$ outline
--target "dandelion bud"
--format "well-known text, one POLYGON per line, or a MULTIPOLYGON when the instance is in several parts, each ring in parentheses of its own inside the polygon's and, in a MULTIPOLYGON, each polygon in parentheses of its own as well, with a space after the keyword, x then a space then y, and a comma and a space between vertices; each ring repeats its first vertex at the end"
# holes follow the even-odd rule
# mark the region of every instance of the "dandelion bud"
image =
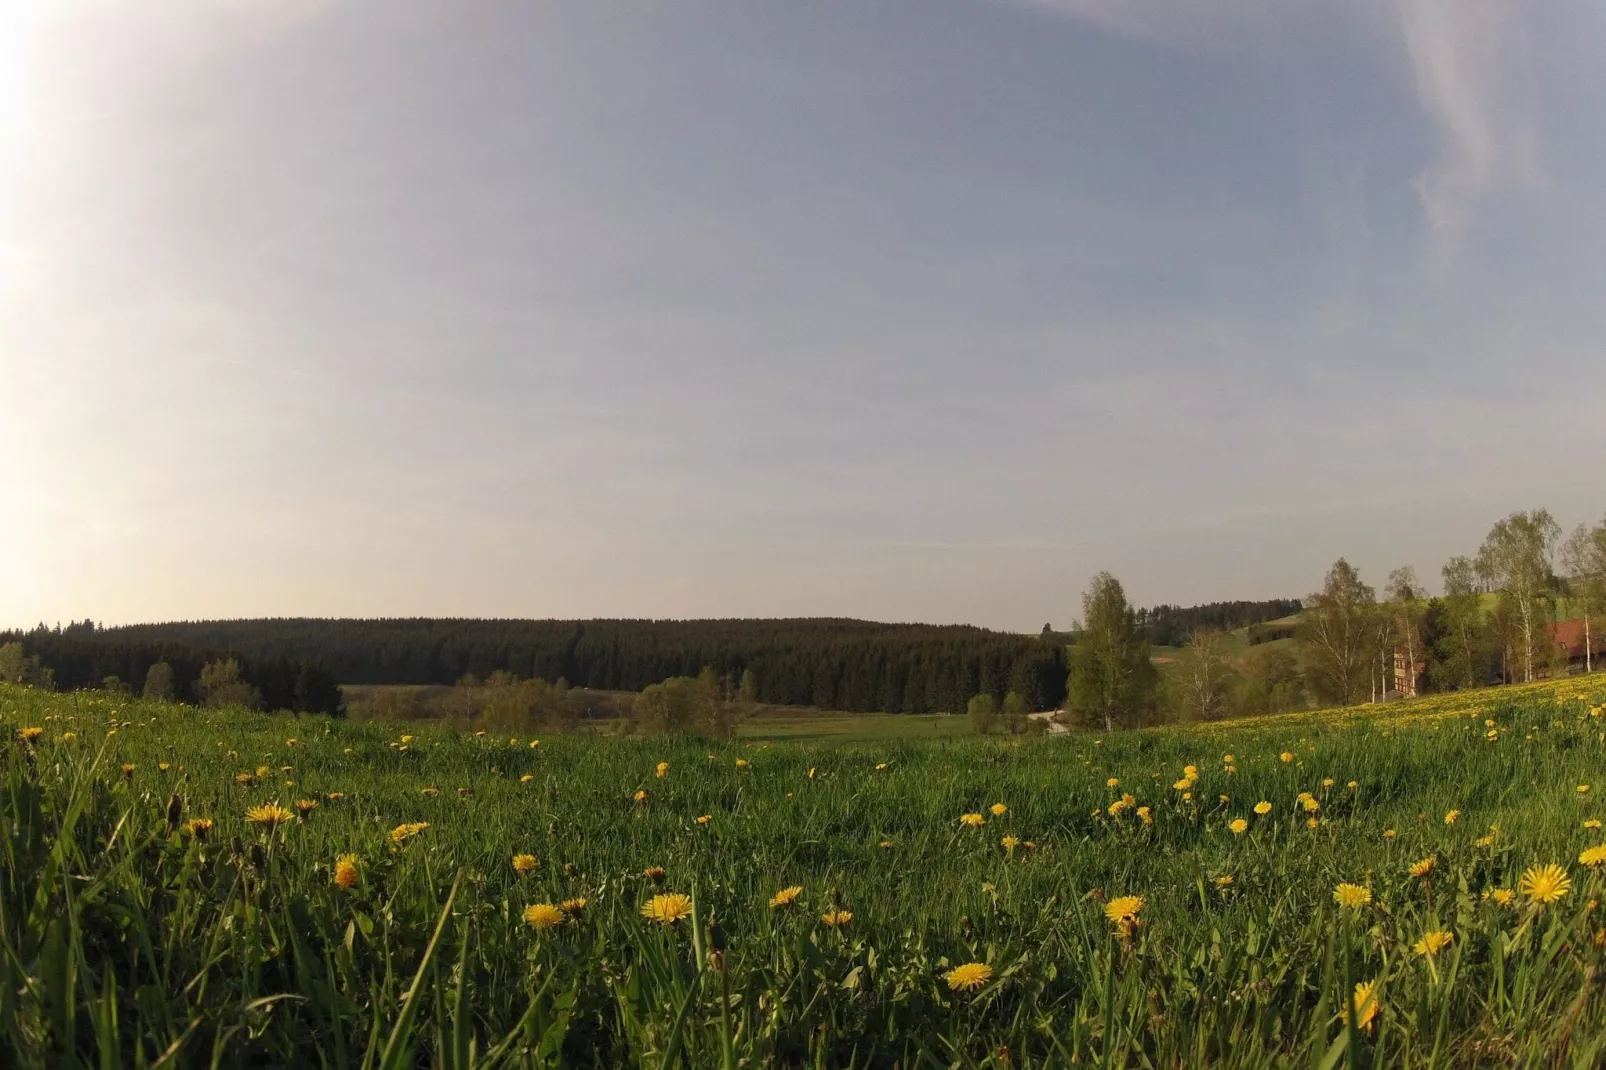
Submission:
POLYGON ((166 818, 167 830, 170 834, 177 829, 183 809, 183 803, 181 797, 176 793, 171 796, 167 807, 166 818))

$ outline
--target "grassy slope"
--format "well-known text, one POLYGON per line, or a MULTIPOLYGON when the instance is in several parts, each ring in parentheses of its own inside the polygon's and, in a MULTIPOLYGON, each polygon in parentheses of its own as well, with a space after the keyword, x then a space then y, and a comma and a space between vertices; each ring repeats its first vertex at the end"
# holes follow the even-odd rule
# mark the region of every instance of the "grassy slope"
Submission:
POLYGON ((612 740, 578 736, 517 743, 420 727, 402 752, 395 728, 0 689, 0 724, 45 729, 37 746, 5 746, 0 981, 0 1063, 32 1067, 111 1050, 150 1062, 177 1041, 185 1062, 206 1061, 216 1043, 223 1061, 360 1063, 371 1036, 390 1037, 405 989, 419 974, 417 1058, 446 1064, 457 1025, 486 1047, 505 1036, 550 1042, 576 1065, 662 1065, 668 1044, 685 1045, 693 1066, 721 1063, 717 986, 732 985, 739 1056, 756 1064, 996 1065, 1000 1045, 1034 1067, 1095 1063, 1102 1055, 1159 1066, 1312 1064, 1342 1034, 1331 1002, 1344 987, 1342 963, 1326 971, 1340 928, 1330 894, 1339 880, 1369 884, 1375 905, 1354 915, 1353 976, 1382 980, 1383 1017, 1356 1041, 1377 1065, 1578 1065, 1600 1064, 1606 1005, 1586 997, 1603 962, 1585 902, 1606 887, 1574 858, 1597 838, 1581 822, 1601 815, 1603 730, 1587 704, 1606 701, 1606 676, 1391 704, 1135 733, 1040 740, 612 740), (702 974, 686 923, 659 931, 637 913, 656 888, 640 871, 662 864, 668 890, 694 892, 730 939, 727 975, 702 974), (1480 901, 1482 891, 1514 887, 1528 865, 1563 862, 1577 887, 1552 908, 1515 910, 1480 901), (265 836, 243 820, 247 805, 300 797, 322 800, 311 820, 265 836), (580 894, 592 901, 581 919, 542 935, 519 922, 523 905, 580 894), (1142 924, 1130 946, 1111 939, 1096 895, 1143 895, 1142 924), (176 792, 184 814, 218 821, 208 845, 165 834, 162 813, 176 792), (996 979, 973 997, 948 991, 944 971, 970 959, 992 963, 996 979), (439 945, 441 971, 418 968, 458 871, 465 875, 439 945), (1456 934, 1436 971, 1409 948, 1426 928, 1456 934), (342 852, 357 854, 363 878, 349 893, 330 885, 331 862, 342 852), (818 924, 834 893, 855 917, 841 934, 818 924), (766 898, 789 883, 802 886, 802 910, 770 911, 766 898), (403 820, 431 822, 414 842, 394 850, 385 833, 403 820), (974 831, 956 821, 997 801, 1009 809, 974 831), (1405 866, 1429 854, 1438 860, 1430 892, 1405 866), (540 868, 521 879, 507 863, 517 850, 539 855, 540 868), (1188 800, 1171 783, 1188 763, 1202 770, 1188 800), (75 947, 75 972, 53 972, 57 946, 75 947), (1315 830, 1294 797, 1303 790, 1320 801, 1315 830), (70 835, 58 831, 74 797, 85 807, 70 835), (1106 810, 1122 791, 1136 798, 1118 817, 1106 810), (264 777, 245 787, 233 775, 260 765, 264 777), (456 977, 473 1016, 454 1013, 456 977), (1002 849, 1005 833, 1040 845, 1002 849))

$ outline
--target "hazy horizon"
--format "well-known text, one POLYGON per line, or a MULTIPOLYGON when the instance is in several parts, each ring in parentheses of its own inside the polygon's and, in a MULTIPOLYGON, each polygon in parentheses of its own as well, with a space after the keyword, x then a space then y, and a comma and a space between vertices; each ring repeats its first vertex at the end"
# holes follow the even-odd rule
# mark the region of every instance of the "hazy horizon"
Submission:
POLYGON ((797 5, 238 1, 130 7, 107 0, 21 0, 0 17, 0 627, 279 616, 581 618, 830 617, 971 624, 1022 632, 1071 623, 1090 575, 1111 570, 1137 605, 1307 596, 1342 554, 1375 586, 1407 563, 1436 591, 1439 567, 1512 511, 1547 506, 1565 529, 1606 516, 1606 301, 1606 114, 1606 6, 1573 0, 1518 7, 1493 0, 1222 0, 898 0, 797 5))

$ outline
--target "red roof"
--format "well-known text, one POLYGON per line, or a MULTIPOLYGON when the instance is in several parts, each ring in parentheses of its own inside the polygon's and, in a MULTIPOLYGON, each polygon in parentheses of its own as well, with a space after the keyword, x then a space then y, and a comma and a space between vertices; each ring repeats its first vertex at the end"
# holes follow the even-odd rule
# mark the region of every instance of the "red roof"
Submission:
MULTIPOLYGON (((1548 628, 1552 642, 1564 648, 1569 657, 1582 657, 1585 652, 1585 625, 1582 619, 1556 622, 1548 628)), ((1598 652, 1606 643, 1606 639, 1602 636, 1599 623, 1591 621, 1590 636, 1591 643, 1598 652)))

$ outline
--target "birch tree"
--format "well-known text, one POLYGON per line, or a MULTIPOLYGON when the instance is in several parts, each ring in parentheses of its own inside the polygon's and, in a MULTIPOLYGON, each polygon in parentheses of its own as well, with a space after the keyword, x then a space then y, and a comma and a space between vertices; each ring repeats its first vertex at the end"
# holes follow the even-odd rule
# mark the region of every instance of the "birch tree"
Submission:
POLYGON ((1579 523, 1560 548, 1560 563, 1570 582, 1571 592, 1581 611, 1585 636, 1585 672, 1593 672, 1593 643, 1592 632, 1593 618, 1606 610, 1606 520, 1592 529, 1579 523))
POLYGON ((1226 659, 1221 630, 1205 629, 1193 633, 1177 659, 1176 685, 1180 695, 1183 718, 1187 720, 1215 720, 1225 713, 1233 675, 1226 659))
POLYGON ((1423 657, 1423 620, 1426 610, 1425 593, 1410 565, 1391 571, 1386 588, 1386 596, 1389 606, 1392 641, 1405 653, 1405 679, 1395 681, 1396 688, 1407 694, 1416 694, 1419 689, 1418 673, 1416 668, 1419 657, 1423 657))
POLYGON ((1518 656, 1525 682, 1534 680, 1534 655, 1544 622, 1543 618, 1554 584, 1552 557, 1561 529, 1546 509, 1514 513, 1494 525, 1479 551, 1478 571, 1489 577, 1509 602, 1521 647, 1518 656))
POLYGON ((1078 713, 1101 721, 1106 731, 1133 724, 1150 703, 1159 676, 1149 657, 1149 646, 1119 581, 1107 571, 1096 574, 1083 598, 1084 626, 1071 648, 1071 696, 1078 713))
POLYGON ((1487 671, 1487 630, 1483 618, 1479 578, 1473 561, 1465 556, 1455 556, 1441 570, 1444 592, 1441 602, 1444 614, 1444 633, 1440 638, 1437 663, 1434 667, 1434 685, 1441 688, 1468 688, 1483 682, 1487 671))
POLYGON ((1327 573, 1322 590, 1307 598, 1300 629, 1308 664, 1307 674, 1320 696, 1343 705, 1354 704, 1363 694, 1371 674, 1371 658, 1375 645, 1375 590, 1361 581, 1358 572, 1343 558, 1339 558, 1327 573))

